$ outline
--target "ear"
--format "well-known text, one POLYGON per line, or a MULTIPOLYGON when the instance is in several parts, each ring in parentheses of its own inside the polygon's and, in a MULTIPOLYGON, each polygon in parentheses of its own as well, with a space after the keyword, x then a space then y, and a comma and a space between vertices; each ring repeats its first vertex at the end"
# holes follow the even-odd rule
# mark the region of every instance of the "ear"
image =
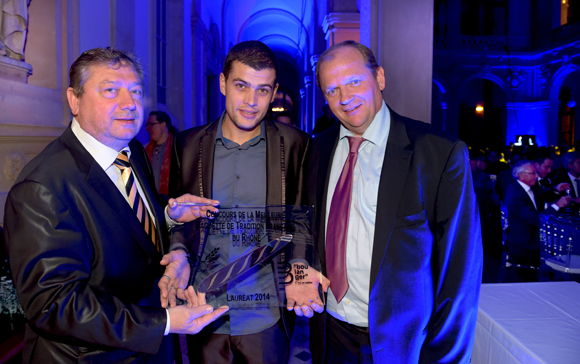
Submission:
POLYGON ((378 83, 379 87, 381 91, 384 90, 385 86, 385 80, 384 69, 380 66, 379 66, 376 71, 376 79, 378 83))
POLYGON ((72 115, 76 116, 78 115, 79 107, 79 98, 75 95, 72 87, 68 87, 70 88, 67 88, 67 97, 69 105, 72 115))
POLYGON ((226 96, 226 78, 224 74, 222 72, 220 75, 220 90, 223 95, 226 96))
POLYGON ((270 103, 272 103, 276 95, 279 84, 277 82, 273 90, 271 98, 270 103))

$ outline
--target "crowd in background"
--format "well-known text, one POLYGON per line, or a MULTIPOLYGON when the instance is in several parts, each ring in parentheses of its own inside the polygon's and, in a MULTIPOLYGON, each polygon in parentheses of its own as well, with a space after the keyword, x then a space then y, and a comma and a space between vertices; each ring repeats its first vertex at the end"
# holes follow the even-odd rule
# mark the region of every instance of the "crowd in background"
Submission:
POLYGON ((538 147, 534 145, 478 148, 470 147, 470 162, 475 190, 478 202, 481 221, 484 252, 484 271, 482 279, 483 283, 534 281, 538 280, 537 269, 540 263, 540 214, 578 214, 580 206, 579 190, 580 184, 580 143, 572 147, 538 147), (506 262, 521 264, 523 269, 506 270, 506 262))

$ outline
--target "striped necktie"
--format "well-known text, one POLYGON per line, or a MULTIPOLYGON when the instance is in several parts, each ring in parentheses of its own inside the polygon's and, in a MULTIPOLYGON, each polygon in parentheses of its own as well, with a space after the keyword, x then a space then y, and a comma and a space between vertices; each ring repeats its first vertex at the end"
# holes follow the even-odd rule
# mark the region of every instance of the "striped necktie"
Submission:
POLYGON ((156 230, 151 217, 141 197, 138 192, 130 166, 129 159, 126 151, 121 151, 113 164, 120 169, 127 196, 128 196, 130 206, 133 210, 158 251, 160 250, 159 241, 157 237, 156 230))

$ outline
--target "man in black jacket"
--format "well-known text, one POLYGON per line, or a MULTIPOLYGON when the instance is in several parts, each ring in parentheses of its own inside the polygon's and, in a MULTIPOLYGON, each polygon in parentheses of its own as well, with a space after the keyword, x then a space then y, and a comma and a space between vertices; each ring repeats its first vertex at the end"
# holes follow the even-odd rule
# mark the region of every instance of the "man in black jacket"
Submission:
MULTIPOLYGON (((173 363, 172 346, 169 333, 196 333, 226 310, 222 308, 214 310, 208 304, 192 308, 182 306, 166 309, 160 307, 157 284, 163 273, 159 262, 166 249, 166 220, 154 186, 153 175, 142 145, 134 139, 143 122, 143 72, 133 55, 119 50, 99 48, 84 52, 71 66, 67 96, 74 119, 62 135, 25 166, 8 195, 4 219, 5 236, 13 278, 20 302, 28 320, 23 351, 23 363, 75 363, 79 362, 120 363, 173 363)), ((178 221, 190 221, 200 214, 200 209, 179 208, 171 199, 168 215, 178 221)), ((177 201, 209 201, 191 196, 182 196, 177 201)))
MULTIPOLYGON (((263 43, 256 41, 238 43, 228 53, 220 79, 220 90, 225 97, 226 109, 221 117, 208 125, 185 130, 175 137, 169 192, 175 195, 188 193, 217 200, 223 205, 288 205, 301 204, 304 191, 304 168, 310 142, 309 136, 297 128, 270 120, 266 116, 277 89, 277 62, 274 53, 263 43)), ((254 363, 287 363, 294 316, 273 306, 260 309, 242 310, 233 309, 198 335, 188 338, 188 351, 191 363, 229 363, 233 362, 254 363)), ((193 246, 187 242, 187 225, 175 229, 172 238, 172 252, 165 262, 170 264, 184 263, 185 269, 178 274, 170 268, 165 273, 180 283, 190 275, 184 251, 189 251, 194 267, 213 257, 227 263, 230 247, 221 245, 211 236, 199 246, 193 246), (177 238, 185 235, 184 244, 177 238)), ((276 288, 271 266, 266 265, 241 282, 247 289, 244 293, 273 292, 276 288)), ((194 277, 197 284, 212 272, 201 264, 194 277)), ((235 292, 237 286, 228 286, 228 294, 235 292)), ((306 313, 311 314, 310 307, 305 307, 306 313)), ((161 287, 163 292, 171 293, 165 287, 161 287)), ((297 312, 303 314, 301 307, 297 312)))

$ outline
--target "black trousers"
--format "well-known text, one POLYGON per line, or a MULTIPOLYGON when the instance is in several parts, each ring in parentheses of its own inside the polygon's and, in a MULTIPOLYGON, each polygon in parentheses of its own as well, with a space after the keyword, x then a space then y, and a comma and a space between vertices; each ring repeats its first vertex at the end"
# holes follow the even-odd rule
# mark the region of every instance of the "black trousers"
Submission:
POLYGON ((249 364, 272 364, 287 363, 289 358, 290 344, 283 325, 281 318, 278 322, 271 327, 261 332, 254 334, 231 336, 231 335, 208 333, 203 330, 196 335, 186 335, 189 360, 191 364, 236 364, 240 363, 249 364))
POLYGON ((331 364, 340 363, 348 364, 359 363, 364 364, 368 363, 373 364, 371 345, 370 342, 370 334, 367 328, 362 328, 336 319, 327 313, 326 326, 326 336, 325 363, 331 364))

